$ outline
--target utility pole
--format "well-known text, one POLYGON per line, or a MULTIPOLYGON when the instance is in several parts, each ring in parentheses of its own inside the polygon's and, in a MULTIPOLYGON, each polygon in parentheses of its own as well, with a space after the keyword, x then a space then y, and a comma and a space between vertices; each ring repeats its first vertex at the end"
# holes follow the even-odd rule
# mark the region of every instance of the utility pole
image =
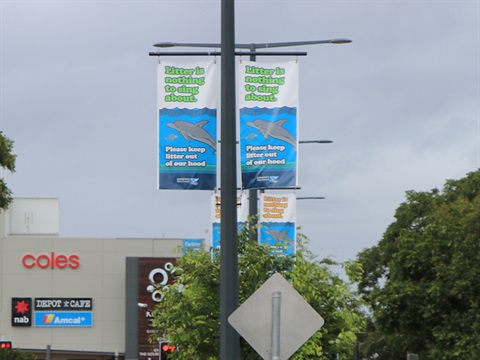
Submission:
POLYGON ((234 0, 223 0, 221 4, 221 50, 222 54, 221 71, 221 137, 222 141, 221 152, 221 179, 222 199, 221 214, 220 287, 220 360, 234 360, 240 358, 240 336, 228 322, 228 318, 237 308, 239 303, 238 296, 238 249, 236 183, 237 179, 236 164, 236 112, 235 63, 235 31, 234 0))

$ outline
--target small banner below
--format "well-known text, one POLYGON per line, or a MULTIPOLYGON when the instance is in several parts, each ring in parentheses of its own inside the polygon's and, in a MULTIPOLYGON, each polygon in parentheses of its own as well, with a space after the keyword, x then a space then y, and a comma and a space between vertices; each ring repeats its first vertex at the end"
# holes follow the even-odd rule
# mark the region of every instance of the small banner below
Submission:
MULTIPOLYGON (((220 227, 221 223, 221 197, 219 192, 212 194, 211 202, 212 216, 212 248, 217 252, 221 244, 220 238, 221 236, 221 231, 220 227)), ((238 231, 240 232, 247 225, 248 221, 249 210, 248 201, 248 195, 243 192, 237 196, 237 217, 238 231)))
POLYGON ((242 61, 239 65, 239 76, 238 83, 240 118, 240 150, 242 177, 242 188, 247 189, 256 189, 297 187, 298 112, 299 93, 298 76, 298 62, 264 63, 242 61))
POLYGON ((287 255, 293 254, 296 250, 296 194, 292 193, 273 194, 261 193, 259 209, 260 213, 260 242, 271 246, 275 252, 287 255))
POLYGON ((158 127, 159 161, 159 189, 189 189, 212 190, 216 187, 217 143, 217 118, 218 70, 215 61, 196 63, 158 63, 157 79, 158 113, 159 118, 158 127))

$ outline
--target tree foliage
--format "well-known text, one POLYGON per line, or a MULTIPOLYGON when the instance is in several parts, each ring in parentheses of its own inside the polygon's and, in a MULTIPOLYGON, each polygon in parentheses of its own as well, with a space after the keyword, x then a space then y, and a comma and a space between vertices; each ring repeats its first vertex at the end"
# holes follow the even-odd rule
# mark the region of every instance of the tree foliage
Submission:
MULTIPOLYGON (((240 305, 272 275, 277 272, 282 274, 305 299, 325 320, 325 325, 306 342, 294 355, 291 359, 331 359, 337 352, 341 357, 352 356, 355 338, 355 332, 362 331, 365 323, 359 300, 350 292, 348 284, 331 270, 335 264, 331 259, 316 260, 307 248, 308 240, 300 235, 296 257, 284 256, 272 253, 270 247, 248 240, 248 232, 244 231, 239 237, 239 299, 240 305)), ((219 253, 212 257, 212 251, 190 252, 178 260, 177 277, 175 284, 165 286, 163 300, 158 304, 154 313, 153 325, 158 334, 153 337, 164 336, 178 347, 179 351, 175 352, 171 359, 218 359, 220 332, 219 307, 219 285, 220 265, 219 253)), ((241 347, 244 359, 261 359, 257 353, 242 339, 241 347)), ((359 269, 354 263, 347 265, 348 271, 353 274, 359 269)))
POLYGON ((0 349, 0 360, 34 360, 37 358, 34 354, 11 349, 0 349))
POLYGON ((362 264, 364 271, 359 287, 362 296, 370 306, 373 314, 369 337, 366 341, 367 353, 378 353, 381 359, 405 359, 407 352, 418 353, 421 359, 443 360, 452 359, 480 359, 480 171, 468 173, 465 178, 458 180, 447 180, 441 193, 437 188, 427 192, 407 191, 406 201, 399 206, 395 214, 395 220, 387 229, 378 245, 365 250, 358 255, 358 261, 362 264))
MULTIPOLYGON (((3 168, 13 172, 15 171, 15 167, 16 155, 12 154, 13 148, 13 141, 4 135, 2 131, 0 131, 0 166, 3 168)), ((5 181, 3 178, 0 178, 0 211, 7 209, 12 200, 12 194, 5 181)))

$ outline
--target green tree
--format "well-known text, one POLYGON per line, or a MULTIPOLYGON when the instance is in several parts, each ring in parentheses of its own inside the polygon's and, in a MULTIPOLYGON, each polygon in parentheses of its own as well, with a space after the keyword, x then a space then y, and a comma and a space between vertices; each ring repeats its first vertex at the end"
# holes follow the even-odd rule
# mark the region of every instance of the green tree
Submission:
POLYGON ((369 328, 369 336, 365 342, 366 352, 379 354, 378 359, 405 359, 407 352, 418 353, 421 359, 443 360, 458 359, 480 359, 480 169, 459 180, 447 180, 441 193, 437 188, 427 192, 407 191, 406 201, 399 206, 395 214, 395 221, 389 226, 378 244, 359 253, 358 259, 364 270, 359 286, 362 296, 372 310, 372 322, 369 328))
MULTIPOLYGON (((0 166, 3 168, 13 172, 15 171, 15 167, 16 155, 12 154, 13 146, 13 141, 4 135, 2 131, 0 131, 0 166)), ((0 178, 0 211, 7 209, 12 200, 12 194, 5 181, 3 178, 0 178)))
MULTIPOLYGON (((349 290, 349 285, 331 270, 336 264, 330 259, 316 261, 307 247, 308 242, 305 237, 299 236, 297 256, 290 257, 273 254, 268 246, 260 245, 254 241, 248 241, 248 232, 244 231, 239 237, 239 300, 241 304, 272 275, 277 272, 289 279, 294 287, 325 320, 325 325, 296 352, 292 359, 331 359, 334 354, 339 353, 343 359, 353 354, 355 332, 362 331, 365 323, 363 315, 360 310, 360 302, 349 290)), ((187 252, 178 262, 176 283, 164 288, 164 296, 154 312, 153 325, 158 332, 153 338, 165 336, 181 350, 176 352, 172 359, 218 359, 220 334, 219 311, 219 288, 220 262, 219 255, 213 256, 210 251, 187 252)), ((248 360, 261 359, 255 351, 242 339, 242 347, 243 357, 248 360)), ((347 264, 347 269, 351 274, 358 273, 356 264, 347 264)))
POLYGON ((34 354, 11 349, 0 349, 0 360, 35 360, 36 358, 34 354))

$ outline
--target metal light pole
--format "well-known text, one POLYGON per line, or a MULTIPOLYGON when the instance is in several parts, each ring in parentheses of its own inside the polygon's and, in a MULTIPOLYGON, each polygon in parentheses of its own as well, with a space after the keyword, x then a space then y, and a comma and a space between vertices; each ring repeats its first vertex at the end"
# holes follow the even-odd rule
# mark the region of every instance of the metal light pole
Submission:
MULTIPOLYGON (((256 50, 283 47, 323 44, 342 44, 351 43, 350 39, 338 39, 286 42, 268 43, 235 44, 234 39, 234 0, 222 0, 221 17, 221 44, 215 43, 192 43, 160 42, 153 45, 160 48, 181 47, 220 48, 222 53, 180 53, 170 54, 175 56, 190 55, 221 55, 221 138, 222 142, 221 151, 221 177, 220 181, 222 192, 221 223, 220 300, 220 360, 234 360, 240 358, 240 346, 239 335, 228 322, 228 317, 238 308, 238 251, 236 185, 236 128, 235 55, 250 55, 254 61, 257 55, 295 55, 295 53, 278 53, 256 52, 256 50), (234 49, 248 49, 251 53, 237 53, 234 49)), ((257 190, 251 190, 249 205, 257 211, 257 190)), ((330 143, 330 140, 311 140, 306 143, 330 143)), ((151 56, 170 55, 167 53, 150 53, 151 56)))
POLYGON ((238 238, 237 229, 236 180, 236 104, 235 71, 234 0, 223 0, 221 8, 221 49, 222 53, 221 72, 221 137, 222 141, 221 152, 221 179, 222 198, 220 239, 221 237, 220 264, 220 360, 234 360, 240 358, 240 336, 228 321, 228 317, 238 308, 238 238))

